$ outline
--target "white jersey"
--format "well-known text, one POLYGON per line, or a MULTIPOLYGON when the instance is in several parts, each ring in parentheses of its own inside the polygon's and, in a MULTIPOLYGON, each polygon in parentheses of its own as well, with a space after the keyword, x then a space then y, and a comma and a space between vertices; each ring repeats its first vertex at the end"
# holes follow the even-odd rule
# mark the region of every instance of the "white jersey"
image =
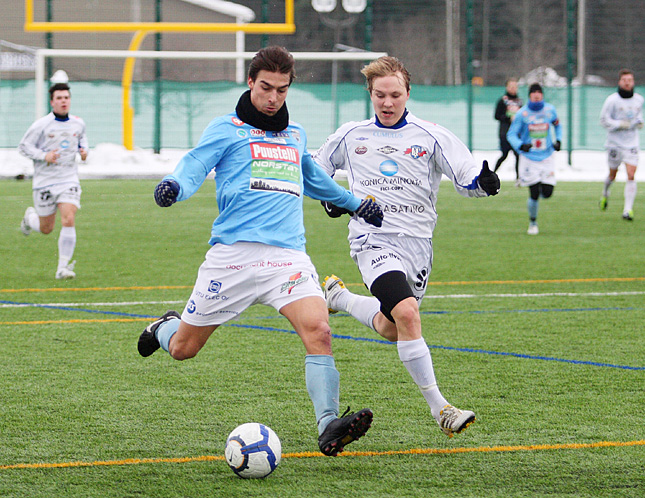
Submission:
POLYGON ((41 188, 57 184, 70 182, 79 183, 76 156, 80 148, 88 150, 88 143, 85 131, 85 123, 81 118, 70 115, 64 120, 57 118, 52 112, 32 123, 18 146, 19 153, 33 160, 34 164, 33 189, 41 188), (44 160, 47 152, 56 150, 60 156, 55 163, 48 163, 44 160))
POLYGON ((635 93, 629 98, 622 98, 617 91, 607 97, 603 105, 600 116, 600 122, 608 131, 605 147, 610 148, 616 147, 628 149, 639 148, 639 130, 638 125, 644 124, 642 110, 644 98, 639 94, 635 93), (630 123, 629 129, 621 129, 621 123, 626 121, 630 123))
POLYGON ((431 238, 437 220, 436 201, 442 175, 446 175, 453 183, 457 192, 466 197, 484 197, 488 195, 478 186, 477 179, 482 167, 476 163, 468 148, 451 132, 442 126, 421 120, 408 112, 402 121, 394 127, 384 127, 374 118, 358 122, 346 123, 330 136, 313 157, 331 177, 337 169, 347 171, 350 191, 360 199, 372 195, 385 212, 382 228, 373 227, 354 215, 349 224, 349 240, 367 233, 380 233, 401 234, 413 237, 431 238))

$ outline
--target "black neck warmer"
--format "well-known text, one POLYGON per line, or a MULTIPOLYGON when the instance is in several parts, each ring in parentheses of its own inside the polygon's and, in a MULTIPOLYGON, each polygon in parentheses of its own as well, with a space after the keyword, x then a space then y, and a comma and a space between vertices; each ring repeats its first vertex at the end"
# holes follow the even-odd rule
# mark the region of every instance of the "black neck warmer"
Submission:
POLYGON ((629 91, 618 88, 618 92, 621 97, 626 99, 629 98, 633 97, 634 91, 633 93, 633 89, 629 91))
POLYGON ((508 92, 506 92, 507 97, 512 98, 510 99, 515 99, 517 98, 517 94, 512 94, 508 92))
POLYGON ((250 97, 250 89, 243 93, 238 102, 235 110, 238 117, 246 123, 256 128, 267 131, 281 131, 288 127, 289 121, 289 116, 286 104, 286 101, 280 109, 273 117, 258 111, 252 103, 250 97))
POLYGON ((62 115, 56 113, 52 111, 54 115, 56 120, 61 121, 67 121, 69 118, 68 114, 62 115))

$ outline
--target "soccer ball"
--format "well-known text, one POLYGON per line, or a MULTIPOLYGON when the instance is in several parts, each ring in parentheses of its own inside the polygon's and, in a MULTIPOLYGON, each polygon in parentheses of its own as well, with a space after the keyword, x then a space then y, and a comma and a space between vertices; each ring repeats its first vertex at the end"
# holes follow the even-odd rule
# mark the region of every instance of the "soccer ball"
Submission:
POLYGON ((259 423, 245 423, 234 429, 227 438, 225 450, 225 458, 232 471, 242 478, 264 478, 274 471, 281 459, 281 443, 275 432, 269 427, 259 423))

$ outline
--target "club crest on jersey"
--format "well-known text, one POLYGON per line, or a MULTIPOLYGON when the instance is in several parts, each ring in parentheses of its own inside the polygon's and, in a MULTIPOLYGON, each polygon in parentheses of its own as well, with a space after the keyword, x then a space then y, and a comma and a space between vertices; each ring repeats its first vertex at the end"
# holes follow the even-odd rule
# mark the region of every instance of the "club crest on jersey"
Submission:
POLYGON ((220 281, 217 281, 211 280, 209 284, 208 291, 212 293, 219 293, 221 289, 222 285, 220 281))
POLYGON ((407 155, 409 154, 413 159, 417 159, 427 154, 427 150, 425 150, 422 146, 414 145, 404 151, 404 154, 407 155))
POLYGON ((359 146, 355 148, 355 154, 360 155, 364 154, 368 151, 367 147, 363 146, 359 146))
POLYGON ((286 291, 289 295, 295 286, 307 281, 310 278, 307 276, 303 276, 301 271, 293 275, 290 276, 288 281, 282 284, 281 289, 281 293, 286 291))

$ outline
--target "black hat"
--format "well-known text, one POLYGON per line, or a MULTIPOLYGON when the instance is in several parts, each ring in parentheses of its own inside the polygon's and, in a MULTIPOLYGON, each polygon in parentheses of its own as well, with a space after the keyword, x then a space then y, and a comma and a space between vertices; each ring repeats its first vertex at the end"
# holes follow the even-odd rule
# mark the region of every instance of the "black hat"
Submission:
POLYGON ((529 88, 529 95, 535 92, 538 92, 543 93, 543 91, 541 85, 538 83, 533 83, 529 88))

